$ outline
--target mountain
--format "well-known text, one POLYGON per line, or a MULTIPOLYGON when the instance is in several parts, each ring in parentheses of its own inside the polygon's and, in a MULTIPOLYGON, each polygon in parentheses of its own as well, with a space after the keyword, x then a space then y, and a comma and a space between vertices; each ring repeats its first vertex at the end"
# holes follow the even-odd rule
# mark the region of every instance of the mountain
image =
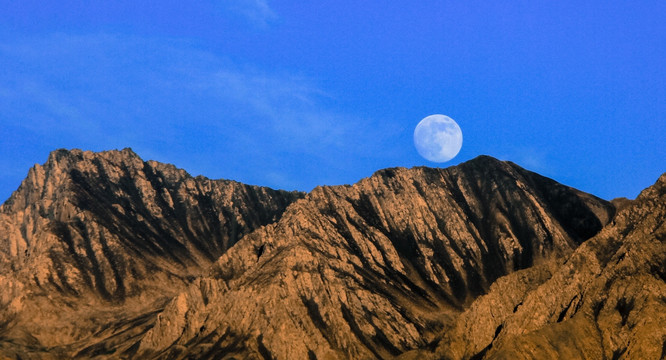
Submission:
POLYGON ((23 348, 41 350, 70 343, 109 325, 107 321, 128 321, 127 317, 137 316, 137 325, 142 325, 144 313, 159 308, 182 288, 205 271, 220 256, 243 236, 263 225, 276 221, 288 205, 304 194, 245 185, 236 182, 194 177, 173 166, 151 161, 145 162, 129 149, 99 153, 59 150, 52 152, 44 166, 34 165, 19 188, 0 208, 0 288, 9 289, 0 295, 0 304, 6 314, 4 323, 0 321, 0 336, 8 343, 23 348))
POLYGON ((59 150, 52 153, 46 164, 32 168, 23 184, 0 209, 0 288, 7 289, 0 296, 0 357, 16 358, 277 359, 400 358, 404 359, 559 358, 658 358, 666 353, 664 249, 666 174, 636 199, 609 202, 558 183, 513 164, 482 156, 446 170, 421 167, 383 169, 353 185, 317 187, 308 194, 272 190, 228 181, 193 177, 171 165, 143 161, 129 149, 99 153, 59 150))
POLYGON ((483 156, 454 168, 442 169, 419 168, 382 170, 352 186, 319 187, 287 209, 280 221, 251 233, 217 261, 209 274, 173 300, 160 315, 160 319, 141 341, 137 354, 145 357, 172 358, 228 356, 266 358, 389 358, 410 350, 434 345, 442 329, 497 279, 506 274, 569 255, 583 241, 597 233, 612 217, 615 208, 607 202, 564 186, 514 165, 483 156))
MULTIPOLYGON (((448 330, 434 358, 468 358, 475 353, 496 359, 535 359, 558 358, 617 359, 664 359, 666 355, 666 173, 654 185, 642 192, 637 199, 618 213, 610 224, 597 235, 584 243, 558 267, 547 269, 531 269, 514 273, 495 283, 487 295, 481 297, 456 319, 455 326, 448 330)), ((428 354, 422 352, 419 357, 426 358, 428 354)))

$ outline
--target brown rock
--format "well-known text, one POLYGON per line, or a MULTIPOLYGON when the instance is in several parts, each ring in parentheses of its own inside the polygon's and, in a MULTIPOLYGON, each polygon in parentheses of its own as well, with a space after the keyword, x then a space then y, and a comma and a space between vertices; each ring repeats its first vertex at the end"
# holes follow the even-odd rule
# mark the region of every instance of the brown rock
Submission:
POLYGON ((104 331, 116 321, 122 323, 159 309, 245 234, 280 217, 287 205, 303 195, 227 181, 193 177, 171 165, 143 161, 129 149, 99 153, 59 150, 52 152, 44 165, 35 165, 19 188, 0 209, 0 288, 7 289, 0 296, 6 319, 12 320, 1 326, 3 339, 39 350, 56 346, 74 344, 96 331, 104 331))
POLYGON ((663 358, 666 347, 665 233, 666 213, 666 174, 634 200, 616 199, 611 203, 560 184, 512 164, 484 156, 448 169, 412 168, 384 169, 354 185, 318 187, 306 195, 187 175, 171 165, 143 161, 129 149, 99 153, 60 150, 53 152, 44 166, 35 166, 17 192, 0 209, 0 357, 16 358, 281 359, 398 358, 402 359, 561 358, 663 358))
POLYGON ((179 358, 208 349, 236 334, 246 345, 235 353, 238 357, 315 358, 389 358, 414 349, 427 348, 459 312, 481 294, 498 278, 517 269, 526 268, 568 255, 586 238, 595 234, 612 216, 615 209, 608 203, 512 165, 485 156, 456 167, 447 169, 386 169, 352 186, 320 187, 290 206, 278 223, 264 227, 247 236, 216 262, 206 283, 217 283, 224 291, 209 294, 198 285, 192 285, 186 295, 189 310, 165 311, 160 316, 180 325, 180 331, 170 332, 169 325, 155 326, 146 334, 146 339, 162 339, 162 343, 142 340, 138 355, 179 358), (182 318, 193 319, 191 324, 182 324, 182 318))
POLYGON ((535 282, 536 286, 526 292, 521 289, 526 283, 516 277, 519 273, 512 274, 494 284, 489 294, 480 298, 456 320, 456 332, 444 335, 438 350, 439 357, 458 359, 474 358, 505 359, 543 359, 547 358, 588 359, 663 359, 666 354, 666 236, 666 173, 654 185, 647 189, 634 201, 624 207, 610 224, 596 236, 583 244, 548 276, 535 282), (508 306, 493 306, 507 300, 518 305, 510 312, 508 306), (492 326, 486 326, 487 321, 477 321, 485 317, 492 317, 492 326))

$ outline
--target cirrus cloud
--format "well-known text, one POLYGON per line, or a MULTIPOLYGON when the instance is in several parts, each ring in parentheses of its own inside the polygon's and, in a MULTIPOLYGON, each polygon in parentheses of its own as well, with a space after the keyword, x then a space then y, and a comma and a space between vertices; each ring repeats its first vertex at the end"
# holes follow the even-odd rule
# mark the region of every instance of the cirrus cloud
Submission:
MULTIPOLYGON (((359 118, 329 106, 333 97, 318 86, 315 79, 279 70, 266 71, 211 52, 188 40, 165 38, 151 38, 112 34, 73 35, 60 33, 44 37, 26 38, 2 42, 0 50, 0 94, 0 128, 9 136, 20 133, 26 141, 22 152, 40 159, 49 151, 59 147, 101 150, 131 146, 144 157, 174 163, 196 173, 282 188, 307 189, 328 179, 359 157, 378 157, 378 148, 397 132, 392 123, 359 118), (311 178, 289 176, 298 169, 310 169, 311 178)), ((0 149, 5 154, 19 151, 4 142, 0 149)), ((8 164, 17 168, 28 168, 24 165, 8 164)))
POLYGON ((266 0, 223 0, 220 4, 225 8, 223 9, 230 11, 235 14, 242 16, 252 24, 259 27, 265 27, 267 26, 278 18, 277 14, 275 13, 266 0))

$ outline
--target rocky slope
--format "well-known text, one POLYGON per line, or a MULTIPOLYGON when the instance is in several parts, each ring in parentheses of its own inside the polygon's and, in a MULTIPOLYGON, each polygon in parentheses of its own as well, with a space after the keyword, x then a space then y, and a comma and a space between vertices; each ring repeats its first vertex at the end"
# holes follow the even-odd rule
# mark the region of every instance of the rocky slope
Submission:
POLYGON ((172 166, 142 160, 128 149, 99 153, 60 150, 52 153, 46 164, 33 168, 19 190, 0 208, 0 346, 0 357, 30 359, 90 358, 199 359, 328 359, 351 358, 449 359, 558 358, 658 359, 666 354, 666 233, 666 174, 633 201, 618 198, 611 203, 560 184, 512 164, 484 156, 448 169, 412 168, 384 169, 354 185, 318 187, 306 195, 244 185, 237 182, 194 178, 172 166))
POLYGON ((304 195, 226 181, 194 177, 173 166, 151 161, 145 162, 129 149, 99 153, 59 150, 52 152, 44 165, 35 165, 17 191, 0 208, 0 289, 0 349, 15 348, 37 352, 72 343, 114 323, 146 326, 145 314, 161 309, 168 300, 200 274, 243 236, 261 226, 277 221, 288 204, 304 195))
POLYGON ((203 277, 171 301, 158 316, 155 324, 137 344, 121 354, 151 358, 319 358, 391 358, 418 349, 436 347, 442 332, 475 299, 486 292, 495 280, 514 271, 547 264, 570 255, 584 241, 598 232, 613 216, 614 208, 610 203, 561 185, 509 163, 486 157, 480 157, 461 165, 446 169, 385 169, 352 186, 319 187, 289 207, 279 222, 263 227, 247 236, 218 260, 207 277, 203 277))
POLYGON ((666 173, 659 178, 656 184, 642 192, 637 199, 620 211, 611 223, 596 236, 583 244, 560 266, 548 269, 533 269, 513 274, 494 284, 488 295, 481 297, 463 314, 457 318, 455 326, 447 331, 435 354, 420 352, 419 357, 446 358, 459 359, 464 358, 521 359, 559 358, 576 359, 664 359, 666 355, 666 173))

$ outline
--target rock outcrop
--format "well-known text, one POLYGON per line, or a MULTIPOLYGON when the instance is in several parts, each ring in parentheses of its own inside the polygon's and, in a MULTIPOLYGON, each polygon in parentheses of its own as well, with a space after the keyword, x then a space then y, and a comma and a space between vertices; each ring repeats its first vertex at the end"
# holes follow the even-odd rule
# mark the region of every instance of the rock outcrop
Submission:
POLYGON ((584 241, 598 232, 613 216, 614 208, 607 202, 564 186, 514 165, 487 157, 480 157, 459 166, 446 169, 415 168, 382 170, 352 186, 319 187, 289 207, 279 222, 262 228, 247 236, 216 262, 209 274, 172 301, 160 315, 155 325, 141 341, 136 354, 146 357, 167 358, 208 358, 220 355, 263 358, 390 358, 412 350, 436 345, 440 333, 457 315, 501 276, 568 256, 584 241))
POLYGON ((437 358, 468 358, 519 359, 563 358, 600 359, 662 359, 666 357, 666 173, 653 186, 643 191, 636 200, 622 209, 608 226, 596 236, 583 244, 561 265, 553 270, 543 272, 543 276, 523 282, 520 278, 538 270, 532 269, 513 274, 495 284, 490 292, 476 301, 467 311, 457 318, 455 329, 448 332, 440 345, 437 358), (521 291, 520 287, 528 283, 532 291, 521 291), (492 320, 479 320, 492 313, 492 320))
POLYGON ((666 175, 635 200, 619 199, 607 202, 511 164, 482 156, 447 170, 421 167, 383 169, 353 185, 317 187, 308 194, 279 191, 227 181, 193 177, 171 165, 143 161, 129 149, 99 153, 59 150, 52 153, 44 166, 35 166, 21 186, 0 209, 0 347, 0 357, 30 359, 90 358, 101 359, 344 359, 510 359, 557 358, 658 359, 666 356, 666 175))
POLYGON ((99 153, 59 150, 52 152, 44 165, 35 165, 17 191, 0 208, 0 275, 0 309, 4 310, 6 323, 0 322, 0 336, 27 347, 39 349, 72 343, 116 321, 123 323, 159 308, 205 270, 240 238, 261 226, 276 221, 287 206, 303 194, 241 184, 237 182, 194 177, 173 166, 152 161, 145 162, 129 149, 99 153))

